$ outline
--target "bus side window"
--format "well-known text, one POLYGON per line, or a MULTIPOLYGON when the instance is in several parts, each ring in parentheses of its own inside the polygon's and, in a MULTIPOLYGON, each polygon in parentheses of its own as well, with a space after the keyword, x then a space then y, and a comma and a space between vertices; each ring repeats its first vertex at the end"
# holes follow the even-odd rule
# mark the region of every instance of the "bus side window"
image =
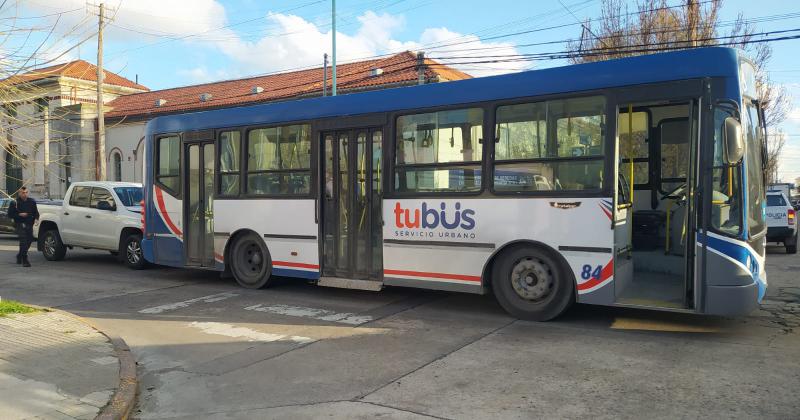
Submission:
POLYGON ((235 196, 239 194, 240 190, 240 171, 241 146, 240 131, 227 131, 220 133, 219 146, 219 171, 220 175, 219 190, 219 194, 223 196, 235 196))
POLYGON ((157 140, 157 155, 156 160, 157 164, 156 171, 156 181, 173 194, 179 193, 180 189, 180 158, 179 154, 180 146, 180 140, 178 136, 170 136, 166 137, 162 137, 157 140))
POLYGON ((605 99, 600 96, 563 99, 497 107, 496 115, 493 189, 497 192, 527 192, 561 190, 599 190, 602 186, 602 176, 605 160, 603 147, 605 135, 605 99))

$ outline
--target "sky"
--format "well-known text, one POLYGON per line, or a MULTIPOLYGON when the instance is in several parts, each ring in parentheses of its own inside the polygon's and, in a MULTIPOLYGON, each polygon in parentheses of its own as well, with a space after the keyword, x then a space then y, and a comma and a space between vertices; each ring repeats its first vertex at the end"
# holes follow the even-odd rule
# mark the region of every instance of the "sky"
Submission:
MULTIPOLYGON (((331 0, 108 0, 106 4, 113 19, 104 33, 104 62, 107 69, 153 89, 160 89, 265 74, 311 66, 321 66, 323 53, 331 53, 331 0)), ((579 37, 582 29, 578 22, 600 16, 600 0, 337 0, 337 51, 339 63, 407 50, 422 50, 433 58, 473 55, 530 53, 564 51, 564 44, 540 44, 579 37), (528 33, 512 36, 503 35, 524 31, 528 33)), ((22 31, 0 48, 4 50, 26 38, 25 48, 32 50, 47 39, 35 57, 39 62, 64 61, 80 58, 96 62, 96 38, 91 36, 97 25, 96 8, 86 7, 86 0, 10 0, 0 14, 0 22, 7 28, 39 28, 29 36, 22 31), (47 32, 54 24, 56 29, 48 37, 47 32), (84 40, 80 47, 63 52, 84 40)), ((800 53, 799 39, 771 43, 773 57, 768 67, 770 78, 785 88, 792 97, 792 108, 786 121, 779 127, 771 127, 770 131, 783 131, 787 139, 779 169, 779 177, 786 182, 800 176, 800 53)), ((800 28, 800 3, 796 0, 725 0, 720 21, 728 23, 741 13, 747 20, 771 16, 754 25, 757 32, 800 28)), ((481 76, 563 65, 563 60, 462 65, 457 67, 475 76, 481 76)))

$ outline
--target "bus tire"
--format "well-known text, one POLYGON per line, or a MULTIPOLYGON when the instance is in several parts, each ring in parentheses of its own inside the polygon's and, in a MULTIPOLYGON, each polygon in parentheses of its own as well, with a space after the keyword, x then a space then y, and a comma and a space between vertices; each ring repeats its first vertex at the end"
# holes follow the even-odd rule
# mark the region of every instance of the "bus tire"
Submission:
POLYGON ((499 304, 511 315, 520 319, 535 321, 548 321, 560 315, 575 302, 574 283, 569 272, 552 253, 537 247, 516 247, 504 253, 494 266, 491 281, 492 289, 499 304))
POLYGON ((798 236, 797 231, 791 238, 787 238, 784 243, 786 249, 786 253, 789 254, 796 254, 797 252, 797 246, 798 236))
POLYGON ((120 249, 117 255, 122 257, 123 262, 128 269, 141 270, 147 268, 147 262, 143 255, 141 244, 142 236, 138 233, 132 233, 125 237, 125 238, 120 244, 120 249))
POLYGON ((66 246, 64 246, 57 229, 53 228, 44 232, 41 242, 42 246, 42 253, 46 260, 51 261, 60 261, 65 257, 67 250, 66 246))
POLYGON ((239 285, 245 288, 254 289, 264 288, 268 285, 271 275, 271 258, 264 242, 257 234, 252 232, 239 236, 235 241, 230 250, 230 267, 234 277, 239 285))

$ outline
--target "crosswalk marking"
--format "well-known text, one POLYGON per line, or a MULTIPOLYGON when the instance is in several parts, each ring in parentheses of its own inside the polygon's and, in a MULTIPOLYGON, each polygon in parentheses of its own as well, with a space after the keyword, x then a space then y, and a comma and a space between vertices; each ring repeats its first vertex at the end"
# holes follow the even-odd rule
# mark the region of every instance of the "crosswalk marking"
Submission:
POLYGON ((159 314, 165 312, 187 307, 196 303, 202 302, 205 303, 211 303, 216 302, 238 296, 236 293, 225 292, 216 294, 200 297, 183 301, 171 303, 153 307, 143 309, 137 312, 144 314, 159 314))
POLYGON ((338 312, 323 309, 284 305, 266 305, 258 304, 244 308, 245 310, 270 313, 296 317, 309 318, 324 321, 334 322, 352 325, 360 325, 372 321, 373 317, 365 315, 359 315, 352 313, 336 313, 338 312))

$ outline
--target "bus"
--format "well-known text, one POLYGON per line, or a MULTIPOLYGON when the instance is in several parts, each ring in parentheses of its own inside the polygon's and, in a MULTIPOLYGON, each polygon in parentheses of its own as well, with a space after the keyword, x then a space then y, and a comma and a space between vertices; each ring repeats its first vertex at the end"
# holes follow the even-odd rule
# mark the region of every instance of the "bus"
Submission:
POLYGON ((162 116, 150 120, 146 128, 146 145, 143 256, 153 264, 228 272, 244 288, 265 288, 277 277, 294 277, 325 286, 373 290, 396 286, 493 295, 507 312, 521 319, 548 320, 558 316, 575 302, 718 315, 746 314, 756 308, 766 292, 765 251, 764 115, 756 93, 754 65, 737 49, 701 48, 465 80, 162 116))

